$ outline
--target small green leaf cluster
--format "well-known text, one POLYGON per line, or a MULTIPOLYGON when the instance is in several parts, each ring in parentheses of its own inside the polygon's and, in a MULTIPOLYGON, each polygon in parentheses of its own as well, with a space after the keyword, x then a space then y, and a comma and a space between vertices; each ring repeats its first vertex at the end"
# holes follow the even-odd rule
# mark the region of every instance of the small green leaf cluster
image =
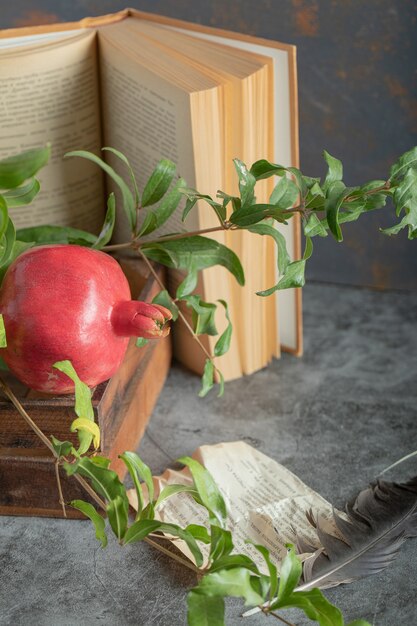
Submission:
MULTIPOLYGON (((281 565, 279 573, 265 546, 253 544, 265 561, 265 573, 261 572, 254 561, 246 555, 236 553, 231 532, 227 527, 228 517, 226 503, 210 473, 194 459, 186 456, 177 460, 187 467, 192 477, 192 485, 170 484, 164 487, 156 498, 151 470, 136 453, 128 451, 120 455, 133 483, 137 499, 137 510, 133 521, 129 519, 129 502, 126 488, 117 475, 110 467, 110 459, 97 454, 100 438, 99 426, 95 423, 90 389, 80 379, 69 361, 56 362, 54 367, 71 378, 75 384, 75 412, 77 416, 70 428, 71 432, 77 431, 80 446, 76 450, 70 441, 61 442, 52 436, 51 441, 57 457, 69 476, 78 475, 87 480, 96 494, 100 497, 111 531, 122 546, 151 538, 177 538, 185 542, 193 558, 195 571, 203 575, 197 586, 188 593, 188 626, 208 625, 224 626, 224 597, 242 597, 247 605, 258 607, 266 614, 288 608, 299 608, 311 619, 324 626, 344 626, 342 613, 327 601, 319 590, 296 591, 302 573, 302 567, 292 545, 288 545, 288 552, 281 565), (158 508, 171 497, 180 493, 186 493, 207 512, 207 525, 190 524, 183 528, 177 524, 164 522, 158 519, 158 508), (210 548, 205 564, 201 543, 210 548), (90 454, 91 442, 96 450, 90 454)), ((105 520, 89 501, 75 500, 68 504, 87 516, 93 523, 97 540, 106 548, 108 541, 105 520)), ((366 622, 356 622, 357 626, 366 626, 366 622)))

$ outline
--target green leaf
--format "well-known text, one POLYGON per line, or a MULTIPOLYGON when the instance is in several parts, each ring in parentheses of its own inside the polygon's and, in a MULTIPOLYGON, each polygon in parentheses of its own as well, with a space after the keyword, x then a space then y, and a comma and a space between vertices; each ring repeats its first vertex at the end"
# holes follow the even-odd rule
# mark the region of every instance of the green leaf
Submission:
POLYGON ((229 314, 228 305, 224 300, 220 299, 219 301, 225 309, 225 313, 228 324, 225 330, 217 341, 214 347, 214 355, 217 357, 224 355, 229 349, 232 335, 233 328, 229 314))
POLYGON ((291 214, 286 213, 282 214, 285 209, 278 208, 273 204, 254 204, 237 210, 232 213, 230 217, 231 222, 243 228, 249 227, 267 218, 272 218, 281 223, 286 223, 287 218, 291 217, 291 214))
POLYGON ((149 343, 149 340, 141 337, 138 337, 136 340, 136 347, 140 348, 143 347, 149 343))
POLYGON ((188 307, 192 308, 192 318, 194 333, 198 335, 201 334, 213 335, 218 335, 214 319, 217 307, 212 303, 204 302, 199 295, 182 296, 188 307))
POLYGON ((9 369, 7 365, 4 360, 3 360, 0 355, 0 371, 5 371, 5 372, 9 371, 9 369))
POLYGON ((124 453, 118 457, 121 458, 125 464, 132 479, 134 484, 137 496, 138 502, 138 517, 144 508, 145 504, 145 500, 140 480, 140 475, 136 467, 136 465, 126 453, 124 453))
POLYGON ((198 492, 192 487, 188 485, 176 484, 171 484, 164 487, 159 496, 155 504, 155 510, 163 502, 174 495, 181 493, 188 493, 193 496, 198 496, 198 492))
POLYGON ((90 480, 92 486, 95 491, 109 502, 120 496, 124 504, 127 515, 129 505, 126 493, 126 489, 120 480, 116 472, 100 465, 97 465, 85 456, 78 460, 73 464, 64 464, 65 469, 70 475, 77 473, 90 480))
MULTIPOLYGON (((322 222, 315 213, 312 213, 308 219, 304 227, 304 235, 311 237, 316 236, 325 237, 327 236, 327 232, 326 228, 322 222)), ((339 219, 339 223, 343 220, 339 219)), ((327 225, 327 219, 326 222, 327 225)))
POLYGON ((243 162, 236 158, 233 161, 236 171, 238 175, 239 183, 239 189, 241 200, 241 208, 251 205, 255 202, 254 190, 256 183, 256 179, 254 175, 248 170, 246 166, 243 162))
POLYGON ((91 391, 89 387, 80 380, 72 364, 68 359, 54 363, 53 367, 64 373, 74 382, 75 388, 75 411, 78 417, 82 417, 92 421, 94 421, 94 412, 91 400, 91 391))
POLYGON ((390 172, 390 182, 401 179, 407 172, 411 168, 417 168, 417 145, 399 157, 399 159, 392 165, 390 172))
POLYGON ((196 565, 199 567, 203 564, 203 557, 201 551, 192 535, 177 525, 161 522, 157 520, 137 520, 127 531, 124 540, 125 545, 142 540, 151 533, 157 532, 161 532, 165 534, 169 534, 179 538, 186 542, 195 560, 196 565))
POLYGON ((358 619, 348 623, 347 626, 372 626, 370 623, 365 620, 361 619, 358 619))
POLYGON ((59 440, 52 435, 51 436, 51 442, 54 449, 59 458, 60 457, 69 455, 72 451, 73 446, 72 442, 68 441, 63 442, 59 440))
POLYGON ((284 275, 288 266, 290 263, 290 258, 287 251, 285 237, 279 232, 275 226, 271 226, 263 223, 261 224, 257 224, 248 228, 249 231, 260 235, 267 235, 273 237, 277 246, 277 256, 278 270, 280 275, 284 275))
POLYGON ((206 359, 202 379, 202 387, 199 393, 199 397, 205 397, 209 391, 213 388, 214 384, 214 365, 211 359, 206 359))
POLYGON ((289 167, 288 166, 287 171, 292 174, 296 181, 302 200, 305 200, 308 190, 308 189, 305 178, 299 169, 295 167, 289 167))
POLYGON ((0 189, 13 189, 20 186, 22 183, 33 176, 48 162, 51 152, 50 143, 44 147, 30 150, 21 153, 4 159, 0 161, 0 189))
POLYGON ((211 540, 210 559, 214 562, 221 558, 229 555, 232 551, 234 547, 231 532, 227 530, 216 525, 211 525, 211 540))
POLYGON ((92 439, 94 448, 96 451, 99 447, 100 443, 100 430, 98 425, 93 421, 87 418, 79 417, 73 421, 70 427, 70 431, 79 433, 84 432, 92 435, 92 439))
POLYGON ((343 237, 339 222, 339 211, 346 196, 347 191, 345 185, 340 181, 335 181, 329 185, 325 203, 325 208, 327 220, 330 230, 338 242, 343 241, 343 237))
MULTIPOLYGON (((387 195, 386 193, 377 193, 379 194, 367 195, 361 195, 353 200, 348 202, 343 202, 342 208, 355 217, 343 221, 355 221, 362 213, 381 208, 386 205, 387 195)), ((339 219, 339 223, 343 220, 339 219)))
POLYGON ((155 516, 155 508, 153 502, 149 502, 144 508, 141 513, 136 516, 136 519, 139 519, 143 521, 146 520, 154 520, 155 516))
POLYGON ((16 233, 14 225, 11 219, 9 217, 7 224, 6 229, 4 233, 0 239, 0 267, 2 267, 9 262, 12 256, 16 240, 16 233))
POLYGON ((119 542, 123 539, 126 533, 128 521, 128 509, 125 505, 125 501, 122 496, 118 495, 115 499, 111 500, 108 504, 106 509, 110 525, 119 542))
POLYGON ((111 193, 108 198, 107 205, 107 210, 103 226, 101 231, 92 247, 96 249, 100 249, 107 244, 110 240, 112 236, 114 228, 116 216, 116 206, 115 197, 114 193, 111 193))
POLYGON ((40 190, 40 185, 39 181, 35 178, 31 178, 29 182, 24 185, 18 187, 14 189, 4 192, 3 195, 8 207, 11 208, 18 207, 30 204, 36 196, 40 190))
MULTIPOLYGON (((144 481, 148 490, 149 501, 152 502, 154 498, 154 487, 152 473, 150 469, 135 452, 127 451, 120 456, 128 468, 136 487, 140 479, 144 481)), ((138 499, 140 496, 138 492, 138 499)))
POLYGON ((290 263, 287 268, 285 273, 275 286, 265 291, 257 292, 257 295, 264 296, 268 296, 278 290, 303 287, 305 283, 305 266, 306 262, 304 258, 290 263))
POLYGON ((173 321, 178 320, 179 310, 177 306, 170 296, 167 290, 162 290, 153 298, 152 303, 154 304, 158 304, 164 307, 171 311, 173 321))
POLYGON ((255 162, 251 167, 250 171, 257 180, 268 178, 273 175, 281 176, 285 174, 288 169, 280 165, 271 163, 264 159, 262 159, 255 162))
POLYGON ((137 207, 139 206, 140 196, 135 176, 132 168, 127 158, 124 154, 117 150, 111 147, 103 147, 101 151, 107 151, 112 153, 116 156, 127 166, 132 184, 134 189, 135 195, 135 202, 137 207))
POLYGON ((294 592, 285 599, 282 603, 277 602, 271 604, 270 609, 273 610, 281 608, 300 608, 311 620, 316 621, 322 626, 344 626, 344 622, 343 617, 339 609, 331 604, 323 595, 319 589, 315 589, 305 592, 294 592))
POLYGON ((238 208, 240 208, 241 204, 241 200, 239 197, 230 195, 220 190, 218 190, 216 196, 218 198, 222 199, 223 201, 222 206, 224 210, 223 216, 224 214, 223 220, 227 219, 226 218, 226 208, 231 201, 233 207, 237 209, 238 208))
POLYGON ((214 480, 209 472, 198 462, 190 457, 182 457, 177 460, 188 467, 191 473, 197 491, 202 503, 210 513, 210 522, 214 525, 219 525, 224 528, 227 515, 226 504, 214 480))
POLYGON ((70 227, 65 227, 49 225, 41 225, 41 226, 22 228, 17 230, 17 240, 34 244, 48 244, 52 243, 65 244, 75 244, 93 247, 97 240, 96 236, 85 231, 70 227))
POLYGON ((315 177, 311 177, 303 175, 304 181, 307 188, 314 195, 318 194, 323 196, 325 195, 321 189, 320 184, 320 178, 315 177))
MULTIPOLYGON (((376 179, 368 182, 358 188, 357 192, 356 192, 359 197, 371 191, 374 191, 383 187, 386 188, 380 191, 387 194, 391 192, 388 186, 388 181, 380 179, 376 179)), ((350 193, 351 196, 356 194, 354 193, 350 193)))
POLYGON ((268 296, 279 290, 296 287, 302 287, 305 283, 305 268, 306 260, 311 256, 312 248, 311 238, 307 238, 306 250, 303 259, 291 262, 286 248, 285 239, 276 229, 268 225, 260 224, 248 229, 252 232, 263 234, 267 234, 273 236, 277 243, 278 249, 278 267, 281 277, 277 284, 269 289, 257 292, 257 295, 264 297, 268 296))
POLYGON ((274 205, 282 209, 287 209, 292 207, 297 199, 299 194, 299 190, 296 184, 291 180, 285 176, 284 176, 279 179, 270 197, 269 202, 274 205))
POLYGON ((64 158, 73 157, 80 157, 91 161, 96 164, 114 181, 121 191, 123 203, 123 208, 127 215, 132 233, 135 231, 136 225, 136 208, 134 196, 128 186, 119 174, 117 174, 114 169, 104 162, 101 158, 90 152, 81 150, 79 151, 73 151, 64 155, 64 158))
MULTIPOLYGON (((269 599, 273 600, 277 594, 279 583, 285 585, 285 583, 282 583, 282 567, 281 570, 281 576, 279 579, 277 567, 271 560, 269 550, 265 546, 257 544, 253 544, 256 549, 261 553, 264 559, 268 569, 269 575, 269 599)), ((285 570, 284 573, 285 576, 285 570)))
POLYGON ((413 240, 417 235, 417 169, 411 168, 406 171, 402 181, 396 188, 394 192, 393 201, 396 208, 396 214, 399 215, 404 211, 405 215, 399 224, 387 229, 383 229, 383 233, 390 235, 396 234, 402 229, 408 226, 409 230, 408 238, 413 240))
MULTIPOLYGON (((91 391, 89 387, 80 380, 71 362, 67 360, 57 362, 52 366, 67 375, 74 383, 75 387, 75 411, 78 417, 94 422, 94 412, 91 400, 91 391)), ((80 445, 77 451, 80 455, 86 453, 93 441, 94 433, 82 428, 80 428, 77 433, 80 445)))
POLYGON ((181 190, 185 183, 184 179, 180 178, 176 183, 170 192, 166 194, 159 205, 148 213, 147 218, 148 224, 144 224, 139 234, 141 236, 147 235, 159 228, 170 218, 177 208, 182 197, 181 190), (148 216, 154 216, 151 218, 148 216))
POLYGON ((4 198, 4 196, 0 195, 0 238, 5 234, 8 223, 9 222, 8 209, 6 201, 4 198))
POLYGON ((185 221, 187 217, 190 212, 194 207, 198 200, 199 199, 195 196, 191 198, 187 198, 185 206, 182 214, 182 218, 181 218, 183 222, 185 221))
POLYGON ((287 548, 287 554, 281 563, 278 593, 277 599, 280 604, 285 604, 287 598, 292 594, 298 583, 302 573, 302 565, 295 553, 294 546, 288 543, 287 548))
POLYGON ((182 282, 178 286, 176 292, 176 297, 178 300, 183 299, 194 291, 197 285, 198 279, 198 270, 194 267, 192 258, 190 260, 188 268, 188 272, 186 276, 182 282))
POLYGON ((150 210, 146 212, 144 220, 140 229, 138 233, 138 237, 144 236, 156 229, 156 225, 157 221, 156 215, 150 210))
POLYGON ((324 150, 324 158, 328 166, 328 171, 325 178, 323 185, 323 190, 327 191, 334 182, 338 181, 342 181, 343 175, 343 166, 341 161, 334 157, 324 150))
POLYGON ((156 243, 143 244, 141 250, 146 257, 161 263, 171 268, 180 269, 188 269, 191 267, 197 271, 216 265, 220 265, 225 267, 233 274, 240 285, 244 285, 244 275, 242 266, 236 254, 225 246, 212 239, 200 236, 191 236, 186 238, 156 243))
POLYGON ((198 592, 198 590, 193 590, 188 593, 187 600, 188 611, 187 612, 187 620, 188 626, 225 626, 224 616, 225 607, 223 597, 207 596, 198 592))
POLYGON ((303 256, 303 258, 306 262, 311 256, 313 251, 313 245, 312 240, 310 237, 306 237, 306 241, 305 248, 303 256))
POLYGON ((196 540, 200 541, 205 544, 210 544, 211 539, 207 529, 205 526, 194 524, 189 524, 185 530, 191 534, 196 540))
POLYGON ((263 600, 262 596, 255 591, 252 585, 252 581, 253 577, 248 569, 239 567, 237 568, 210 573, 203 577, 197 588, 193 590, 208 596, 217 596, 224 597, 228 596, 244 598, 245 604, 255 606, 261 604, 263 600))
POLYGON ((0 348, 6 348, 7 346, 6 332, 4 323, 4 319, 2 314, 0 314, 0 348))
POLYGON ((96 538, 100 541, 103 548, 107 547, 107 536, 105 532, 105 521, 91 504, 82 500, 74 500, 70 502, 70 506, 80 511, 85 515, 93 522, 95 529, 96 534, 96 538))
POLYGON ((213 208, 221 224, 226 218, 226 210, 224 205, 218 203, 210 196, 206 194, 201 194, 195 189, 183 186, 180 190, 182 194, 186 196, 187 200, 185 208, 182 217, 182 221, 184 221, 198 200, 202 200, 208 204, 213 208))
POLYGON ((101 467, 108 468, 111 462, 112 461, 108 458, 100 455, 96 455, 89 457, 92 463, 101 467))
POLYGON ((144 207, 155 204, 157 202, 164 196, 170 186, 175 174, 176 168, 175 164, 171 161, 167 159, 162 159, 157 164, 146 184, 142 196, 142 206, 144 207))
POLYGON ((251 558, 245 555, 239 554, 230 554, 217 559, 210 567, 209 571, 212 572, 229 569, 233 569, 237 567, 242 567, 247 569, 251 572, 255 574, 259 575, 259 571, 256 565, 251 558))

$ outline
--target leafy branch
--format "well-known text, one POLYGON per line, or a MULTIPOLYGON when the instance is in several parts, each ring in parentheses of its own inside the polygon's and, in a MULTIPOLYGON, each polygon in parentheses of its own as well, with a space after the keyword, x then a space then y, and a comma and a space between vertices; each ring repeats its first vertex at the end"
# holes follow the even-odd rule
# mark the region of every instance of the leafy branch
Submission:
MULTIPOLYGON (((20 414, 47 446, 56 459, 59 498, 63 505, 75 508, 91 520, 97 539, 103 548, 107 547, 109 530, 121 546, 144 541, 196 573, 199 581, 188 593, 187 603, 188 607, 187 618, 189 626, 211 625, 224 626, 224 597, 241 597, 247 606, 252 606, 290 626, 294 626, 277 612, 290 608, 300 608, 307 617, 323 626, 344 626, 345 622, 339 609, 329 603, 320 590, 297 591, 303 569, 292 545, 288 543, 286 556, 282 561, 279 572, 265 546, 254 545, 265 561, 265 574, 248 555, 236 553, 231 532, 227 529, 228 517, 225 501, 210 473, 195 460, 189 457, 183 457, 177 460, 188 467, 192 477, 192 485, 170 484, 164 487, 156 498, 151 470, 135 452, 126 452, 120 455, 133 482, 138 504, 136 514, 132 516, 126 488, 112 469, 108 458, 85 449, 86 442, 98 427, 94 421, 75 419, 71 428, 77 423, 78 449, 69 441, 59 441, 53 436, 50 441, 33 422, 7 384, 0 379, 0 387, 12 402, 20 414), (158 511, 162 504, 178 493, 185 493, 206 510, 207 525, 190 524, 183 528, 176 524, 164 522, 158 519, 158 511), (79 481, 101 513, 90 502, 78 499, 64 504, 59 477, 60 465, 66 470, 67 475, 79 481), (163 546, 160 541, 176 539, 184 540, 194 560, 186 560, 163 546), (209 548, 208 557, 204 563, 202 546, 209 548), (107 517, 109 529, 103 516, 107 517)), ((91 391, 78 377, 69 361, 54 365, 76 382, 75 401, 75 414, 92 415, 91 391)), ((348 626, 370 626, 366 621, 357 620, 348 626)), ((248 610, 244 616, 249 616, 254 611, 248 610)))
MULTIPOLYGON (((98 236, 75 228, 46 225, 15 230, 7 209, 30 203, 39 191, 39 184, 34 175, 48 160, 50 150, 49 146, 0 161, 0 202, 0 280, 12 261, 25 250, 33 246, 52 243, 69 243, 96 248, 108 252, 129 248, 135 250, 151 269, 151 260, 184 273, 184 278, 171 295, 161 282, 161 290, 154 301, 170 309, 174 319, 181 318, 207 357, 200 395, 204 396, 213 386, 216 379, 220 384, 220 396, 223 391, 223 378, 215 360, 229 349, 232 329, 226 303, 220 302, 226 311, 227 327, 215 344, 214 354, 210 354, 198 337, 202 334, 217 335, 215 320, 219 303, 205 302, 195 291, 200 270, 219 265, 225 267, 241 286, 245 282, 244 272, 239 259, 232 250, 205 235, 220 231, 245 230, 257 235, 273 237, 276 245, 278 282, 259 292, 258 296, 268 296, 279 290, 304 286, 306 264, 313 251, 313 238, 331 235, 338 241, 343 241, 342 225, 357 220, 364 213, 383 208, 390 198, 400 222, 381 232, 392 236, 407 227, 409 239, 417 238, 417 147, 405 153, 394 163, 386 180, 374 180, 357 187, 348 187, 343 181, 343 165, 339 160, 324 151, 327 170, 324 180, 304 175, 299 169, 275 164, 263 159, 257 161, 249 168, 239 159, 234 160, 240 194, 235 196, 219 190, 215 198, 188 187, 183 179, 176 177, 176 165, 167 159, 161 159, 140 193, 133 170, 125 156, 113 148, 102 148, 116 156, 128 174, 123 177, 98 156, 86 151, 69 152, 66 157, 84 158, 95 163, 109 176, 120 191, 121 207, 126 214, 131 231, 130 241, 114 244, 110 243, 116 219, 116 200, 113 192, 109 195, 104 223, 98 236), (214 212, 218 225, 207 229, 169 233, 164 232, 171 216, 181 208, 183 198, 186 202, 181 214, 183 222, 199 202, 206 203, 214 212), (281 229, 297 214, 301 216, 306 241, 302 259, 290 259, 281 229), (267 203, 258 203, 255 195, 257 182, 274 176, 276 183, 267 203), (192 324, 183 313, 188 307, 192 312, 192 324)), ((138 340, 138 347, 146 342, 138 340)))

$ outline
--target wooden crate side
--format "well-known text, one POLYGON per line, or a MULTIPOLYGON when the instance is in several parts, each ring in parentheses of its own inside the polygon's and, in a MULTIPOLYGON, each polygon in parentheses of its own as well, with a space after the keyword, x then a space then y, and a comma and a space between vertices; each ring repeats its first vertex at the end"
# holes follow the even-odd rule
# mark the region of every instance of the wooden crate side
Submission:
MULTIPOLYGON (((53 458, 47 450, 26 450, 10 448, 2 448, 0 452, 0 515, 13 515, 59 517, 64 517, 59 500, 59 496, 55 472, 55 463, 53 458)), ((64 470, 60 467, 60 477, 64 501, 68 502, 75 499, 80 499, 91 501, 88 495, 74 478, 68 478, 64 470)), ((67 507, 67 518, 78 519, 83 518, 82 514, 71 507, 67 507)))

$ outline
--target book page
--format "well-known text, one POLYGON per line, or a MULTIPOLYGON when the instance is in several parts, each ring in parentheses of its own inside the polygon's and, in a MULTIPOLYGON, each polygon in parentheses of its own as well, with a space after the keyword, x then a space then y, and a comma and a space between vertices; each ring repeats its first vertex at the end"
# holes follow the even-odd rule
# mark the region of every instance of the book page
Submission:
MULTIPOLYGON (((236 553, 245 554, 254 560, 261 571, 267 573, 263 557, 247 540, 267 547, 274 562, 278 565, 287 552, 285 543, 296 543, 296 536, 300 536, 308 544, 319 550, 320 544, 315 528, 309 522, 306 514, 310 509, 323 520, 327 532, 339 535, 333 520, 331 504, 301 481, 297 476, 271 458, 242 441, 200 446, 193 455, 211 474, 225 500, 228 513, 227 527, 232 533, 236 553)), ((191 523, 208 526, 207 511, 202 507, 187 493, 179 493, 164 501, 157 510, 157 518, 164 522, 177 524, 184 527, 191 523)), ((167 469, 162 476, 154 478, 156 497, 167 484, 193 484, 189 469, 179 471, 167 469)), ((184 542, 175 539, 173 544, 192 560, 192 556, 184 542)), ((135 490, 129 490, 129 501, 137 511, 137 498, 135 490)), ((206 561, 209 554, 209 546, 199 544, 206 561)), ((304 553, 301 558, 305 560, 313 553, 304 553)))
POLYGON ((102 223, 105 208, 103 178, 97 166, 84 160, 73 158, 64 161, 63 156, 68 150, 83 149, 98 153, 101 143, 98 79, 95 32, 84 31, 80 34, 65 36, 61 41, 54 38, 52 42, 46 40, 23 47, 0 49, 0 158, 52 142, 52 154, 49 164, 38 173, 42 191, 30 206, 11 209, 11 215, 18 228, 42 224, 52 224, 76 227, 94 232, 98 231, 102 223))
MULTIPOLYGON (((160 158, 168 158, 177 164, 178 174, 186 179, 189 186, 195 186, 195 174, 190 95, 147 69, 140 60, 117 46, 115 42, 116 31, 110 26, 99 31, 100 76, 101 82, 104 137, 104 144, 115 148, 127 156, 135 173, 139 189, 143 189, 146 182, 160 158)), ((113 240, 117 242, 130 240, 130 233, 126 217, 119 210, 113 240)), ((185 227, 180 218, 181 211, 176 211, 169 222, 167 232, 184 231, 185 227)), ((117 170, 121 171, 120 161, 114 155, 107 153, 104 158, 117 170)), ((190 226, 197 228, 199 223, 195 222, 190 226)))

